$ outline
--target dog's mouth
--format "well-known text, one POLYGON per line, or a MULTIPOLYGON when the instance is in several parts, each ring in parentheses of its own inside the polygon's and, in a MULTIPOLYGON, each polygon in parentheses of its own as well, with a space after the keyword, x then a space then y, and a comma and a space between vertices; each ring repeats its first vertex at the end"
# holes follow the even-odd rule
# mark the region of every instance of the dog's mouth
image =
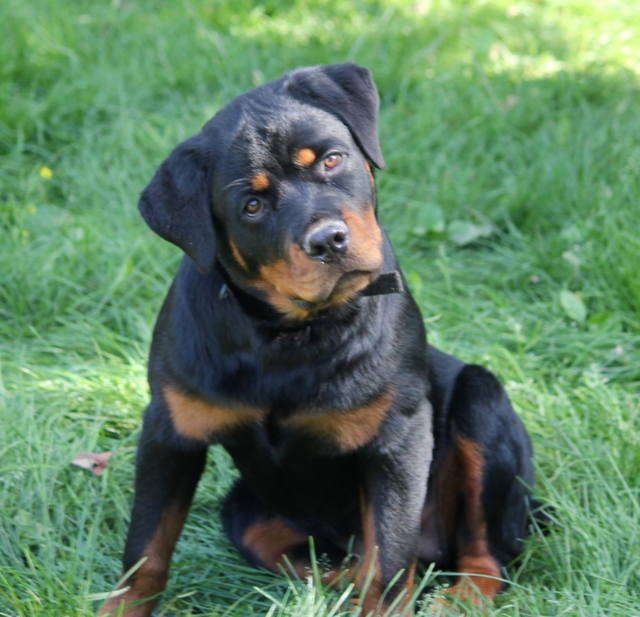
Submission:
POLYGON ((297 306, 307 311, 317 311, 342 304, 348 301, 376 281, 380 273, 379 269, 374 271, 356 270, 346 272, 339 276, 334 285, 321 295, 311 300, 301 298, 295 296, 291 297, 291 301, 297 306))

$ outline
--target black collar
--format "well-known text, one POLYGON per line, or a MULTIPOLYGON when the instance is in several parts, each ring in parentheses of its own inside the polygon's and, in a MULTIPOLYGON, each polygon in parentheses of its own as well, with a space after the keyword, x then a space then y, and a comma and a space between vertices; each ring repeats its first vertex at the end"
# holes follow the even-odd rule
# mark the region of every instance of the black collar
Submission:
POLYGON ((362 296, 368 296, 383 295, 395 293, 399 293, 404 291, 404 284, 398 269, 387 273, 380 274, 376 280, 368 285, 365 289, 358 293, 362 296))

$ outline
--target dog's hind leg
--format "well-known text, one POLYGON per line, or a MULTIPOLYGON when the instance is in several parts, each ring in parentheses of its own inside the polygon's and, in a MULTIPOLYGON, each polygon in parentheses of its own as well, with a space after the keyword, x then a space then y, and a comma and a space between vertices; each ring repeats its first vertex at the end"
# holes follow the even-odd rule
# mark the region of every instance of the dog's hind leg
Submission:
POLYGON ((495 377, 482 367, 467 364, 456 377, 449 406, 447 433, 450 445, 446 456, 433 481, 434 494, 430 498, 425 511, 440 520, 437 525, 427 523, 423 528, 438 528, 445 531, 440 536, 442 552, 453 558, 454 569, 460 573, 460 578, 446 593, 446 597, 481 607, 489 603, 503 587, 503 567, 520 552, 528 521, 530 487, 533 482, 532 453, 530 442, 525 430, 512 408, 504 390, 495 377))
POLYGON ((313 535, 314 551, 318 558, 318 566, 323 584, 333 584, 340 578, 342 564, 346 555, 344 551, 325 538, 316 534, 309 533, 293 521, 269 511, 251 491, 243 480, 238 480, 223 503, 221 515, 225 533, 240 552, 251 564, 277 572, 291 573, 305 579, 314 569, 310 557, 310 545, 309 536, 313 535))

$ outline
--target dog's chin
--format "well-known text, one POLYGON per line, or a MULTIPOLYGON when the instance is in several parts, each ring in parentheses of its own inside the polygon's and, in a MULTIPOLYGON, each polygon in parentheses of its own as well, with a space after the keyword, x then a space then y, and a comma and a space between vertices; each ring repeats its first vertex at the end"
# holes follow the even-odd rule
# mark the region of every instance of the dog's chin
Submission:
POLYGON ((303 309, 311 312, 315 312, 347 303, 377 279, 379 275, 379 270, 373 271, 368 271, 354 270, 342 274, 336 281, 334 285, 329 287, 328 291, 312 300, 308 300, 297 297, 290 298, 294 304, 303 309))

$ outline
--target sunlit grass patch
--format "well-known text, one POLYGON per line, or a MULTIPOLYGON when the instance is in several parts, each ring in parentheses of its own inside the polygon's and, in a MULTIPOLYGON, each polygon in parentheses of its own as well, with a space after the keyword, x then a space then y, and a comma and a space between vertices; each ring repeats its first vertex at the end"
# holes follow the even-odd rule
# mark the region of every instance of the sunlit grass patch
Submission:
MULTIPOLYGON (((389 168, 378 174, 380 212, 423 312, 432 342, 471 361, 486 363, 502 378, 533 437, 539 472, 538 498, 553 509, 551 533, 535 533, 512 572, 513 583, 489 614, 507 617, 561 615, 624 617, 638 615, 640 426, 637 412, 640 393, 640 237, 638 233, 640 20, 635 2, 583 0, 451 0, 208 2, 185 0, 179 3, 10 0, 3 5, 0 49, 0 427, 0 614, 24 617, 94 615, 97 595, 108 592, 117 580, 132 491, 133 460, 140 415, 148 399, 145 363, 153 322, 179 259, 178 250, 153 236, 136 212, 137 196, 160 161, 232 97, 297 65, 353 60, 371 67, 382 97, 380 136, 389 168), (69 464, 79 452, 112 452, 113 456, 101 477, 69 464)), ((228 456, 214 448, 173 563, 172 576, 159 615, 248 615, 337 617, 350 613, 352 599, 305 580, 288 579, 249 568, 223 538, 215 509, 236 475, 228 456)), ((427 601, 418 604, 418 615, 428 615, 427 601)))

